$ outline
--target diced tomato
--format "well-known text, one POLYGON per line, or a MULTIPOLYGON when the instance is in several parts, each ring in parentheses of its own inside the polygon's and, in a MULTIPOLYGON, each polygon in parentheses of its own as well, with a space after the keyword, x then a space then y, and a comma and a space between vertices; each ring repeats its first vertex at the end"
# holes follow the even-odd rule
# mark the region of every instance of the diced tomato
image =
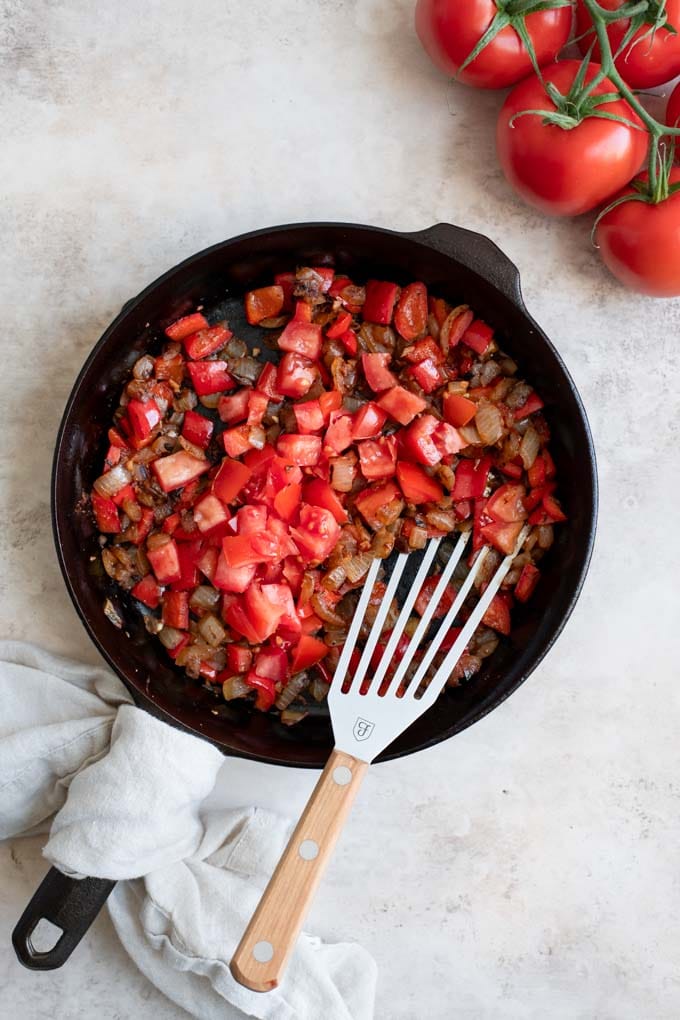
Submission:
POLYGON ((152 462, 152 468, 163 491, 167 493, 181 487, 194 480, 210 469, 210 463, 206 460, 197 458, 183 450, 170 455, 158 458, 152 462))
POLYGON ((132 523, 125 531, 125 539, 133 544, 140 544, 149 534, 154 524, 154 513, 151 508, 141 507, 141 518, 136 522, 132 523))
POLYGON ((433 415, 425 414, 411 423, 401 436, 402 445, 404 450, 411 459, 426 466, 434 466, 440 462, 443 454, 433 439, 441 423, 433 415))
POLYGON ((311 323, 312 321, 314 309, 311 304, 304 299, 300 299, 295 302, 293 321, 303 323, 311 323))
POLYGON ((257 391, 253 391, 249 394, 248 401, 248 413, 247 422, 251 425, 259 425, 262 421, 267 411, 269 400, 268 396, 257 391))
POLYGON ((116 429, 112 427, 108 431, 107 435, 110 444, 124 451, 127 447, 127 443, 116 429))
POLYGON ((454 506, 454 512, 458 520, 466 520, 473 514, 473 505, 471 500, 463 500, 455 503, 454 506))
POLYGON ((319 402, 324 419, 325 425, 329 422, 331 413, 341 409, 343 397, 341 393, 337 390, 324 391, 319 396, 319 402))
POLYGON ((391 480, 378 486, 370 486, 360 492, 354 499, 355 507, 373 529, 378 530, 385 522, 382 512, 384 508, 396 500, 401 500, 401 492, 391 480))
POLYGON ((430 296, 428 298, 428 307, 430 314, 434 315, 437 324, 441 327, 451 311, 451 306, 443 299, 430 296))
POLYGON ((240 421, 244 421, 248 415, 248 406, 249 400, 252 390, 246 387, 232 394, 221 396, 218 403, 217 408, 220 419, 227 424, 234 424, 240 421))
POLYGON ((312 361, 296 352, 288 352, 282 357, 278 367, 277 380, 276 384, 278 392, 283 395, 295 398, 304 396, 308 391, 317 377, 317 369, 312 361))
POLYGON ((225 458, 222 463, 212 483, 212 492, 224 503, 231 503, 239 494, 252 475, 251 468, 238 461, 225 458))
POLYGON ((451 492, 452 500, 457 501, 467 499, 478 499, 482 497, 488 481, 488 476, 491 466, 491 460, 490 456, 484 456, 478 462, 471 459, 461 460, 455 468, 455 479, 454 486, 451 492))
POLYGON ((448 423, 457 428, 467 425, 475 416, 477 409, 476 404, 472 401, 463 396, 456 394, 445 394, 443 398, 443 413, 444 417, 448 423))
POLYGON ((328 483, 320 479, 313 479, 305 484, 302 493, 304 501, 310 505, 324 508, 332 513, 336 521, 340 524, 347 523, 349 518, 337 494, 328 483))
POLYGON ((440 453, 442 458, 457 453, 469 445, 466 440, 462 437, 458 430, 446 422, 440 422, 432 434, 432 440, 440 453))
POLYGON ((235 631, 247 640, 250 644, 259 644, 263 639, 257 629, 250 620, 250 616, 235 594, 228 598, 225 594, 223 602, 223 607, 222 612, 223 618, 230 628, 235 631))
POLYGON ((540 573, 539 569, 530 563, 524 565, 514 589, 514 595, 517 600, 524 603, 528 601, 532 594, 540 578, 540 573))
POLYGON ((135 437, 139 440, 144 440, 149 436, 153 429, 161 420, 161 413, 154 399, 150 398, 143 402, 136 399, 130 400, 127 406, 127 417, 132 427, 135 437))
POLYGON ((349 328, 352 321, 352 314, 346 311, 340 311, 333 323, 326 329, 326 336, 330 339, 339 339, 349 328))
POLYGON ((394 315, 394 322, 396 330, 408 343, 414 340, 425 332, 427 327, 428 311, 427 291, 425 285, 419 282, 407 284, 401 291, 394 315))
POLYGON ((378 401, 378 405, 400 424, 407 425, 420 413, 426 408, 427 404, 422 398, 398 385, 384 392, 378 401))
POLYGON ((264 319, 277 317, 281 314, 284 304, 284 288, 278 284, 257 289, 247 292, 245 299, 246 318, 249 324, 256 325, 264 319))
POLYGON ((198 528, 202 532, 207 532, 228 520, 229 514, 223 502, 213 494, 208 493, 198 501, 195 505, 193 513, 195 522, 198 528))
POLYGON ((529 523, 533 525, 540 525, 564 522, 567 518, 560 506, 558 502, 550 492, 546 492, 543 496, 541 505, 534 510, 529 517, 529 523))
POLYGON ((556 467, 552 457, 548 449, 544 448, 542 452, 542 457, 546 466, 546 479, 553 479, 556 475, 556 467))
POLYGON ((506 483, 493 492, 488 500, 486 510, 490 517, 499 522, 504 523, 523 521, 527 515, 523 500, 526 494, 525 486, 506 483))
POLYGON ((207 546, 200 554, 196 560, 196 566, 201 573, 212 583, 215 575, 218 557, 218 549, 212 546, 207 546))
POLYGON ((184 415, 184 420, 182 430, 182 436, 193 444, 203 449, 207 448, 210 442, 215 424, 203 415, 192 410, 187 410, 184 415))
POLYGON ((205 362, 193 361, 187 362, 187 367, 194 390, 198 396, 204 396, 235 389, 236 383, 227 370, 227 363, 220 360, 214 360, 205 362))
POLYGON ((333 267, 325 266, 314 266, 312 270, 322 278, 322 293, 328 293, 333 284, 335 277, 335 271, 333 267))
POLYGON ((319 399, 294 404, 293 409, 300 434, 308 434, 313 433, 323 428, 324 424, 324 416, 321 406, 319 399))
POLYGON ((277 452, 288 461, 299 466, 312 466, 317 463, 321 454, 321 438, 313 435, 287 434, 281 434, 277 441, 277 452))
POLYGON ((147 549, 147 557, 159 583, 165 585, 179 580, 181 572, 177 543, 171 538, 168 542, 153 549, 147 549))
POLYGON ((167 591, 163 597, 163 608, 162 617, 164 625, 181 630, 188 630, 189 624, 189 593, 186 591, 167 591))
POLYGON ((340 535, 340 527, 331 511, 322 507, 303 505, 300 513, 299 526, 291 529, 291 534, 301 554, 309 563, 320 563, 328 557, 335 546, 340 535))
POLYGON ((207 328, 208 324, 207 320, 202 314, 197 312, 183 317, 174 322, 165 329, 165 333, 172 341, 181 341, 192 334, 207 328))
POLYGON ((251 446, 251 426, 246 423, 224 431, 221 435, 222 442, 226 453, 228 457, 233 459, 241 456, 249 450, 251 446))
POLYGON ((300 640, 293 653, 290 670, 291 674, 295 674, 309 668, 323 659, 331 649, 324 642, 307 635, 304 635, 300 640))
POLYGON ((388 353, 363 353, 361 357, 363 371, 368 385, 373 391, 380 393, 397 385, 397 379, 388 367, 392 356, 388 353))
POLYGON ((483 625, 491 628, 504 635, 509 635, 511 630, 510 602, 508 597, 502 593, 498 593, 491 602, 487 610, 482 618, 483 625))
POLYGON ((310 322, 304 322, 293 319, 287 325, 278 340, 279 350, 294 352, 307 358, 311 361, 316 361, 320 355, 322 340, 322 331, 320 325, 310 322))
POLYGON ((259 711, 266 712, 272 707, 276 698, 276 693, 275 682, 271 678, 258 676, 252 669, 245 678, 246 683, 257 691, 255 706, 259 711))
POLYGON ((197 361, 206 357, 225 345, 234 334, 221 323, 211 327, 207 327, 196 332, 183 339, 184 348, 188 357, 193 361, 197 361))
POLYGON ((277 390, 277 368, 273 363, 267 362, 263 367, 258 378, 256 385, 257 390, 267 395, 270 399, 278 402, 281 398, 281 394, 277 390))
POLYGON ((371 438, 378 436, 381 432, 387 418, 387 413, 374 402, 369 401, 357 410, 353 416, 352 439, 357 440, 371 438))
POLYGON ((394 309, 399 293, 399 287, 395 283, 374 280, 370 280, 366 283, 365 292, 365 301, 363 307, 363 316, 366 321, 386 325, 391 323, 394 309))
POLYGON ((91 503, 98 530, 103 533, 119 533, 121 530, 121 524, 118 509, 115 502, 111 499, 103 497, 93 490, 91 497, 91 503))
POLYGON ((542 454, 538 454, 532 465, 528 470, 528 479, 529 485, 532 489, 539 488, 544 485, 546 478, 546 462, 542 454))
POLYGON ((276 602, 270 598, 264 589, 273 586, 262 586, 255 580, 248 588, 244 595, 243 602, 244 609, 247 614, 251 626, 258 635, 258 643, 264 641, 276 631, 283 613, 282 607, 276 602))
POLYGON ((414 378, 423 391, 428 394, 433 392, 445 383, 445 377, 439 365, 432 359, 428 358, 410 367, 407 374, 414 378))
POLYGON ((488 347, 493 337, 493 329, 481 320, 474 320, 467 328, 461 338, 461 342, 479 354, 484 354, 488 347))
POLYGON ((288 660, 286 654, 282 649, 273 647, 265 647, 256 655, 253 667, 254 671, 258 676, 267 677, 276 682, 281 682, 285 680, 288 672, 288 660))
POLYGON ((254 564, 237 567, 232 567, 228 565, 223 553, 218 553, 214 574, 212 581, 215 587, 223 591, 238 593, 244 593, 253 581, 258 567, 254 564))
MULTIPOLYGON (((426 610, 434 594, 436 588, 441 578, 435 574, 426 579, 419 593, 414 606, 416 612, 422 617, 426 610)), ((451 584, 447 584, 432 617, 434 620, 443 618, 452 606, 457 594, 457 589, 451 584)))
POLYGON ((351 414, 333 410, 330 415, 330 423, 324 437, 323 446, 324 453, 331 456, 340 454, 353 443, 353 418, 351 414))
POLYGON ((232 673, 238 674, 247 672, 252 666, 253 655, 251 649, 235 643, 229 643, 225 649, 227 669, 232 673))
POLYGON ((531 513, 535 508, 542 504, 544 496, 552 493, 556 487, 556 483, 548 483, 539 488, 531 490, 524 498, 524 505, 527 513, 531 513))
POLYGON ((288 584, 280 582, 276 583, 262 583, 262 593, 269 602, 281 612, 278 626, 278 634, 297 640, 301 629, 292 593, 288 584))
POLYGON ((499 465, 499 469, 505 476, 515 480, 521 479, 524 470, 521 458, 517 457, 513 460, 499 465))
POLYGON ((362 473, 367 480, 377 480, 393 476, 395 472, 397 455, 397 444, 395 436, 382 436, 375 440, 365 440, 357 444, 360 460, 360 466, 362 473))
POLYGON ((473 522, 473 537, 472 546, 473 554, 479 551, 485 545, 485 540, 482 534, 482 529, 486 526, 494 523, 492 518, 489 517, 485 510, 487 500, 482 498, 474 499, 473 522))
POLYGON ((202 548, 200 539, 191 539, 179 543, 177 547, 177 553, 180 566, 180 577, 171 584, 173 591, 191 591, 199 584, 199 575, 196 561, 201 554, 202 548))
POLYGON ((135 584, 131 590, 131 595, 151 609, 156 609, 160 603, 161 595, 161 590, 154 576, 151 573, 144 576, 140 581, 135 584))
POLYGON ((274 279, 276 285, 281 287, 284 299, 283 310, 291 310, 293 306, 293 293, 296 283, 296 278, 294 273, 290 272, 276 273, 274 279))
POLYGON ((357 335, 352 329, 346 329, 338 338, 339 342, 343 345, 345 349, 350 356, 355 357, 358 352, 358 342, 357 335))
POLYGON ((279 554, 279 544, 275 536, 271 534, 255 536, 251 535, 227 536, 222 539, 222 549, 227 565, 234 567, 248 566, 258 564, 277 559, 279 554))
POLYGON ((238 535, 250 535, 259 534, 266 530, 267 524, 267 512, 266 507, 260 506, 249 505, 241 508, 236 514, 237 528, 238 535))
POLYGON ((277 514, 287 522, 291 522, 295 517, 301 501, 301 485, 298 483, 290 483, 278 491, 274 498, 274 508, 277 514))
POLYGON ((406 361, 412 364, 417 364, 430 359, 440 366, 445 360, 444 355, 440 347, 431 336, 426 336, 419 340, 414 344, 404 349, 401 356, 406 361))
POLYGON ((298 557, 286 557, 283 562, 283 574, 294 596, 298 597, 304 573, 304 567, 298 557))
POLYGON ((396 466, 397 479, 406 500, 411 503, 416 504, 427 502, 437 502, 443 499, 444 492, 437 480, 431 477, 419 466, 406 462, 398 462, 396 466))
POLYGON ((508 555, 514 551, 518 538, 523 526, 521 521, 509 523, 493 521, 481 527, 481 536, 483 541, 492 545, 501 552, 508 555))
POLYGON ((544 407, 544 403, 537 393, 532 392, 525 403, 514 411, 514 416, 516 420, 523 420, 544 407))

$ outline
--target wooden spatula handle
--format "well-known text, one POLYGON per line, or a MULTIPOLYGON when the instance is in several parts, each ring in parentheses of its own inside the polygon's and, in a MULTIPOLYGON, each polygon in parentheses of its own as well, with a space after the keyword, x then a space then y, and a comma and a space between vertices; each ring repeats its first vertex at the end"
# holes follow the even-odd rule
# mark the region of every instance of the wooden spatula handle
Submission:
POLYGON ((231 961, 232 974, 239 983, 255 991, 266 992, 278 985, 321 878, 367 768, 368 764, 340 751, 334 749, 323 771, 309 801, 231 961))

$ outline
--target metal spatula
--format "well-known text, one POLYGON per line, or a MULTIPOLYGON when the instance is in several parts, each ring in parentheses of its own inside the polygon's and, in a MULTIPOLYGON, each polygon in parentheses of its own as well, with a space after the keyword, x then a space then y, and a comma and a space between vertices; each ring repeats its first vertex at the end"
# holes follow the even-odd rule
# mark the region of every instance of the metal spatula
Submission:
POLYGON ((255 991, 268 991, 278 985, 326 865, 370 762, 435 702, 528 535, 526 526, 518 537, 515 550, 503 560, 426 688, 421 685, 487 557, 489 546, 481 550, 404 691, 405 678, 468 541, 469 533, 461 534, 407 648, 392 675, 387 674, 418 595, 434 561, 441 539, 430 540, 376 670, 367 682, 366 677, 409 555, 399 554, 389 577, 387 588, 354 674, 348 677, 347 672, 382 561, 376 559, 369 570, 332 682, 328 699, 335 741, 335 746, 295 830, 231 961, 231 972, 239 983, 255 991))

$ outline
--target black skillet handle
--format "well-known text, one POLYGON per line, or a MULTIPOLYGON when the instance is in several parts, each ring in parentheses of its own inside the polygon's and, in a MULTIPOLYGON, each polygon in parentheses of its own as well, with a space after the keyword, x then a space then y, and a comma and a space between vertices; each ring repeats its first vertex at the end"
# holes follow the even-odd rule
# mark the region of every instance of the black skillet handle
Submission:
POLYGON ((521 289, 519 271, 512 261, 487 236, 447 223, 439 223, 425 230, 406 235, 415 239, 420 239, 430 247, 452 257, 470 268, 504 294, 515 304, 525 310, 521 289))
POLYGON ((51 868, 29 903, 12 933, 12 942, 19 961, 28 968, 34 970, 54 970, 63 965, 91 926, 114 887, 116 883, 110 880, 95 878, 74 879, 66 876, 56 869, 51 868), (42 918, 62 929, 62 934, 54 946, 49 950, 42 952, 34 948, 31 942, 31 936, 42 918))

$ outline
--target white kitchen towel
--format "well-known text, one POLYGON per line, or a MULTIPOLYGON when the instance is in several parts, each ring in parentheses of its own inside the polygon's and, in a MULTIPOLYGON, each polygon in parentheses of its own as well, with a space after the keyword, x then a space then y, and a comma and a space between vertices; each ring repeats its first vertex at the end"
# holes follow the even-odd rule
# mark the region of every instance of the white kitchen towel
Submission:
POLYGON ((265 994, 252 993, 233 980, 227 964, 289 835, 292 823, 266 810, 249 807, 227 811, 204 805, 220 769, 229 767, 229 761, 204 741, 170 727, 134 707, 124 686, 109 671, 73 664, 24 643, 0 641, 0 839, 32 831, 56 812, 44 854, 62 872, 77 877, 85 875, 119 879, 107 905, 120 939, 135 963, 162 992, 199 1020, 237 1020, 249 1016, 264 1020, 372 1020, 377 966, 366 951, 354 943, 325 944, 311 935, 301 935, 281 987, 265 994))

